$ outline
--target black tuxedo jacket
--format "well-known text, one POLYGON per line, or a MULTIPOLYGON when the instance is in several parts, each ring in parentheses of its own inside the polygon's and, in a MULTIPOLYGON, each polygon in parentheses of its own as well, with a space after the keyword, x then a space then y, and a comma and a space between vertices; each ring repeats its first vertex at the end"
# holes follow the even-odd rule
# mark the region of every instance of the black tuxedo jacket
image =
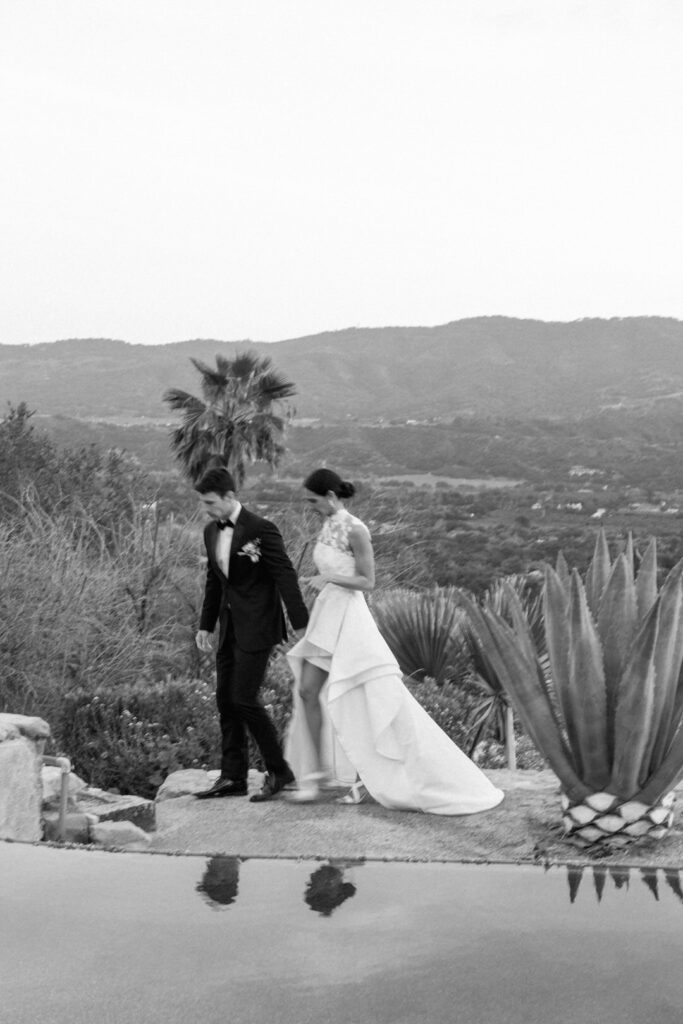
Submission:
POLYGON ((283 641, 287 635, 282 605, 283 601, 293 629, 305 628, 308 621, 308 612, 300 591, 295 570, 285 551, 282 537, 275 525, 242 507, 233 531, 227 579, 216 560, 216 547, 219 531, 216 522, 209 522, 203 531, 208 560, 204 599, 200 619, 200 629, 213 632, 218 620, 220 624, 218 651, 223 646, 228 623, 231 619, 237 646, 244 651, 263 650, 283 641))

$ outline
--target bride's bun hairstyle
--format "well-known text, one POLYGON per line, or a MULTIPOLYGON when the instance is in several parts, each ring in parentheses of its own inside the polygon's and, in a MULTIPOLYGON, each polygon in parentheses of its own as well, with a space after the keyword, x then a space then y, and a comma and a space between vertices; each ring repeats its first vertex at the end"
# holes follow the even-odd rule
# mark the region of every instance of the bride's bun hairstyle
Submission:
POLYGON ((355 488, 352 482, 342 480, 339 475, 329 469, 321 468, 312 472, 304 481, 304 487, 313 493, 325 497, 331 490, 339 499, 351 498, 355 493, 355 488))

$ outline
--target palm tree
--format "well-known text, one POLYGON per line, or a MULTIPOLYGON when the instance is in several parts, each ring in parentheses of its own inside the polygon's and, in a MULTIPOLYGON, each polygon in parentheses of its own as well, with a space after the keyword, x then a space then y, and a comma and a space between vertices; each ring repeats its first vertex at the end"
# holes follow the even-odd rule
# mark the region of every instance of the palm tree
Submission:
POLYGON ((171 434, 171 447, 191 480, 195 483, 205 470, 213 464, 225 465, 233 474, 239 487, 244 481, 247 463, 262 460, 275 468, 285 450, 279 440, 292 414, 286 407, 279 415, 275 410, 278 404, 296 394, 296 385, 273 368, 271 360, 247 352, 238 354, 231 360, 217 354, 215 369, 194 357, 190 360, 201 375, 201 399, 176 388, 167 390, 162 399, 174 410, 181 413, 182 422, 171 434))

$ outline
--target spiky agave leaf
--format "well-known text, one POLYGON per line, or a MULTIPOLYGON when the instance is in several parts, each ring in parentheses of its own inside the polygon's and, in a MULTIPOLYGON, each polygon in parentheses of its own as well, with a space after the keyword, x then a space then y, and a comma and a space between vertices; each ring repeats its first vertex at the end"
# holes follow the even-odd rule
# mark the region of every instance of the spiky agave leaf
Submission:
POLYGON ((510 620, 513 616, 513 607, 510 603, 510 591, 515 594, 514 611, 521 610, 528 626, 536 649, 539 654, 545 653, 545 635, 543 625, 543 596, 528 574, 512 574, 496 581, 485 593, 482 603, 490 606, 510 620))
POLYGON ((535 657, 531 661, 525 654, 525 647, 520 645, 515 629, 491 609, 480 608, 474 600, 461 592, 459 599, 484 645, 497 673, 514 704, 523 726, 541 754, 545 757, 560 780, 566 793, 578 801, 589 795, 590 789, 584 785, 578 776, 573 761, 545 688, 542 671, 535 657))
POLYGON ((614 739, 614 757, 609 791, 624 800, 631 800, 641 787, 643 779, 643 760, 653 716, 655 675, 653 658, 659 624, 659 606, 655 605, 640 625, 626 659, 626 667, 620 683, 615 712, 614 739))
POLYGON ((647 776, 651 775, 660 765, 664 758, 672 736, 680 723, 680 709, 678 715, 678 721, 674 721, 674 711, 683 660, 683 587, 681 583, 681 562, 668 575, 658 597, 660 607, 659 626, 654 654, 655 686, 652 727, 643 760, 647 776))
POLYGON ((636 588, 639 618, 643 620, 653 605, 657 597, 657 549, 656 540, 653 536, 647 547, 639 567, 636 579, 636 588))
POLYGON ((569 668, 571 636, 569 614, 570 600, 569 591, 559 575, 548 564, 546 568, 543 601, 546 645, 550 675, 554 685, 554 691, 563 714, 563 720, 567 729, 566 717, 563 705, 563 695, 569 690, 569 668))
POLYGON ((637 606, 636 591, 627 557, 621 553, 614 562, 611 574, 601 600, 598 616, 598 630, 602 644, 606 694, 607 734, 608 761, 612 763, 614 750, 614 716, 618 691, 628 650, 633 638, 637 622, 637 606))
MULTIPOLYGON (((542 595, 536 594, 527 577, 522 575, 512 575, 496 581, 485 592, 481 601, 483 606, 491 608, 512 623, 512 616, 507 588, 511 588, 518 597, 523 610, 523 615, 529 626, 536 649, 541 653, 545 647, 545 640, 543 628, 543 616, 542 595)), ((479 678, 481 685, 486 686, 493 694, 505 696, 505 690, 497 675, 483 643, 466 617, 462 627, 463 644, 471 662, 474 672, 479 678)))
POLYGON ((665 794, 674 789, 683 776, 683 729, 679 726, 664 758, 660 765, 647 780, 635 797, 639 801, 648 805, 653 805, 665 794))
POLYGON ((568 690, 561 695, 562 705, 580 777, 594 792, 602 791, 610 779, 610 764, 607 754, 606 690, 601 646, 594 621, 589 610, 586 592, 578 572, 573 570, 569 615, 571 637, 569 655, 568 690))
POLYGON ((557 695, 551 683, 545 631, 541 620, 542 638, 538 634, 538 624, 533 617, 536 611, 540 611, 542 619, 543 601, 539 600, 538 609, 533 605, 530 612, 527 602, 523 602, 522 594, 505 579, 502 583, 503 603, 506 621, 509 621, 516 635, 525 659, 536 667, 536 677, 543 690, 560 735, 564 737, 567 729, 557 700, 557 695))
POLYGON ((629 531, 627 538, 626 546, 624 552, 630 572, 632 580, 634 580, 636 575, 635 568, 635 552, 632 532, 629 531))
POLYGON ((597 618, 600 600, 608 581, 611 570, 611 559, 604 529, 601 528, 597 536, 592 559, 586 574, 585 588, 588 604, 593 615, 597 618))
POLYGON ((569 586, 570 572, 568 564, 561 549, 558 553, 556 560, 555 570, 563 585, 569 586))

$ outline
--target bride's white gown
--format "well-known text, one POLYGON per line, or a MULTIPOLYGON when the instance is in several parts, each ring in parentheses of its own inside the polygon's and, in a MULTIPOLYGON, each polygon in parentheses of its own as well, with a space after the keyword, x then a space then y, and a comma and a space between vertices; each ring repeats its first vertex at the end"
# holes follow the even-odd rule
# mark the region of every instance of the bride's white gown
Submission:
MULTIPOLYGON (((371 795, 385 807, 451 815, 476 813, 496 806, 504 796, 434 722, 404 686, 399 666, 377 627, 362 592, 327 583, 318 596, 304 637, 287 654, 295 679, 292 715, 284 752, 298 779, 318 769, 298 689, 304 659, 324 668, 329 675, 320 695, 323 714, 322 765, 338 783, 351 784, 358 775, 371 795)), ((344 508, 326 519, 312 554, 319 573, 356 576, 355 562, 348 538, 353 525, 366 526, 344 508)))

